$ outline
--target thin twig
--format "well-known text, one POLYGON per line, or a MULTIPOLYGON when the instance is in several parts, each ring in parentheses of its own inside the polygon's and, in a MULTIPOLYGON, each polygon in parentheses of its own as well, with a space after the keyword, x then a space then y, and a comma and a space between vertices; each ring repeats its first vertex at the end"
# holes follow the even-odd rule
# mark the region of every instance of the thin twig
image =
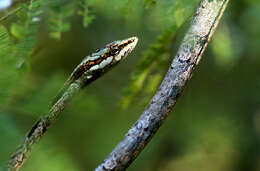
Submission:
POLYGON ((175 58, 172 63, 159 88, 148 106, 140 117, 128 132, 123 139, 103 162, 94 170, 99 171, 109 171, 124 170, 133 162, 148 143, 171 111, 177 100, 191 76, 194 69, 199 62, 202 55, 219 22, 226 7, 229 1, 230 0, 202 0, 199 5, 193 18, 191 25, 182 42, 175 58))
POLYGON ((0 18, 0 22, 2 22, 7 19, 7 18, 11 16, 20 10, 21 10, 21 7, 18 7, 12 10, 2 17, 0 18))
MULTIPOLYGON (((15 8, 7 12, 8 13, 0 18, 0 23, 7 19, 8 18, 16 13, 22 9, 21 6, 18 6, 19 3, 28 3, 26 2, 30 0, 13 0, 12 4, 10 4, 12 5, 8 7, 9 9, 13 8, 15 8), (19 7, 16 7, 17 6, 19 7)), ((8 10, 7 8, 6 10, 8 10)))

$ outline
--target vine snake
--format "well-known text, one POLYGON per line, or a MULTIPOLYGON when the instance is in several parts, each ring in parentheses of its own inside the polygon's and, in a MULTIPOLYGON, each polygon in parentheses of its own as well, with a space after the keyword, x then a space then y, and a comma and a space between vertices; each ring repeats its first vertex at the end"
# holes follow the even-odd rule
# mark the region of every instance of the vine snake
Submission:
POLYGON ((40 118, 33 126, 26 136, 24 140, 18 147, 11 157, 8 164, 8 169, 13 171, 18 170, 29 156, 31 150, 33 145, 40 140, 40 139, 51 125, 57 118, 59 114, 63 111, 67 103, 71 100, 74 95, 87 85, 98 78, 120 62, 134 49, 138 41, 138 37, 132 37, 127 39, 115 41, 106 45, 104 47, 97 50, 93 53, 83 59, 81 63, 77 66, 71 74, 58 94, 55 98, 52 103, 53 104, 48 113, 40 118))
POLYGON ((76 67, 61 89, 58 94, 54 99, 52 103, 53 105, 59 99, 70 84, 78 79, 83 76, 85 78, 83 87, 84 86, 85 86, 89 83, 95 80, 110 69, 110 68, 114 66, 124 59, 125 59, 128 54, 134 49, 138 41, 138 37, 132 37, 127 39, 115 41, 108 44, 104 47, 97 50, 95 52, 88 56, 84 58, 80 64, 76 67))

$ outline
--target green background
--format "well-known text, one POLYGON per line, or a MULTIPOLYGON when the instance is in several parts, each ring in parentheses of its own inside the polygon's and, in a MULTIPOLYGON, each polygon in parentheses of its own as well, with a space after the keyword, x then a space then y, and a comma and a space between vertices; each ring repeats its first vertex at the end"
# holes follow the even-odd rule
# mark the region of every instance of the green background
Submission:
MULTIPOLYGON (((57 33, 50 34, 48 26, 49 21, 46 17, 49 11, 45 9, 36 34, 32 54, 26 60, 27 65, 24 70, 17 67, 16 58, 0 57, 0 165, 4 166, 12 153, 36 120, 47 111, 51 100, 74 68, 84 57, 97 49, 114 40, 137 36, 139 41, 135 50, 129 55, 127 59, 108 73, 87 87, 78 95, 74 98, 40 142, 34 149, 21 171, 68 171, 93 170, 109 154, 142 112, 167 69, 185 32, 198 1, 184 0, 186 1, 168 0, 157 1, 154 5, 151 1, 125 1, 113 0, 108 2, 104 0, 88 1, 92 15, 96 16, 85 29, 82 24, 82 17, 75 15, 69 17, 70 29, 61 33, 61 37, 57 39, 57 33), (153 65, 153 69, 146 77, 148 83, 135 86, 130 86, 136 77, 131 76, 147 50, 156 40, 161 33, 172 28, 174 37, 169 42, 169 53, 154 56, 166 60, 153 65), (135 93, 135 88, 139 89, 137 95, 131 98, 132 104, 120 111, 121 100, 128 93, 135 93), (156 83, 150 80, 158 80, 156 83)), ((144 150, 128 170, 157 171, 241 171, 260 171, 260 81, 259 77, 260 71, 260 1, 254 0, 238 0, 230 2, 217 30, 204 54, 202 59, 194 74, 167 120, 144 150)), ((19 22, 12 18, 2 24, 9 30, 11 23, 19 22)), ((10 53, 0 45, 1 55, 10 53)), ((145 68, 139 67, 141 73, 145 72, 145 68)))

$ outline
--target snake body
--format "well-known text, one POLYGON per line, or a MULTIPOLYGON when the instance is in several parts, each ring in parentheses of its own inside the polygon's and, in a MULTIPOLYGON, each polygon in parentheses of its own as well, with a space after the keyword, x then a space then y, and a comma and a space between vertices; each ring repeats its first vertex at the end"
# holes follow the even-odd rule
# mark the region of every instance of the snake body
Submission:
POLYGON ((110 70, 110 68, 114 66, 124 59, 135 47, 138 40, 135 36, 127 39, 115 41, 96 51, 90 55, 84 58, 83 60, 75 69, 71 74, 65 84, 61 90, 52 102, 52 106, 47 114, 43 115, 33 126, 27 134, 22 143, 18 147, 11 157, 8 163, 8 169, 13 171, 18 170, 29 156, 32 148, 35 143, 37 143, 46 132, 51 125, 57 118, 64 109, 66 105, 72 98, 78 92, 85 86, 99 77, 106 72, 110 70))

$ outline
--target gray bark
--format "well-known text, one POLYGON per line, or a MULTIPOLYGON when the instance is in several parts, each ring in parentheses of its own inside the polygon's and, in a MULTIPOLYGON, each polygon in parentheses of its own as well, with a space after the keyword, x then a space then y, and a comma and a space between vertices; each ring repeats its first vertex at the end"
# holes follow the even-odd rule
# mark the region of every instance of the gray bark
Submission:
POLYGON ((99 171, 107 171, 124 170, 133 162, 148 143, 167 117, 181 94, 185 86, 192 75, 192 72, 199 62, 202 55, 206 47, 216 28, 229 0, 202 0, 199 5, 193 18, 190 27, 183 40, 178 51, 167 72, 160 86, 148 106, 137 121, 127 133, 123 139, 103 162, 94 170, 99 171))

